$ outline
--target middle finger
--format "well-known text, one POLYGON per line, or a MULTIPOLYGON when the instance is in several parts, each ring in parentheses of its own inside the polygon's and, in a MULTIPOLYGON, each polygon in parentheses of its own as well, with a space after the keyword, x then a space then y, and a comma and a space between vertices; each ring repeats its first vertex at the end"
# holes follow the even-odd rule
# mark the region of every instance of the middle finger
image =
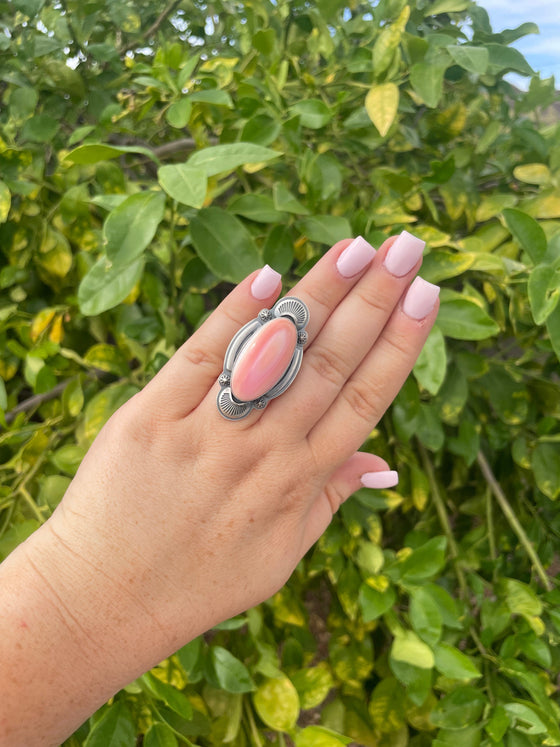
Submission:
MULTIPOLYGON (((270 403, 264 415, 274 421, 275 425, 288 428, 297 435, 307 434, 333 402, 348 379, 369 352, 381 333, 401 297, 420 265, 425 242, 405 231, 383 243, 371 265, 352 290, 334 309, 304 354, 302 369, 288 392, 270 403)), ((298 286, 293 289, 294 295, 298 296, 298 286)))

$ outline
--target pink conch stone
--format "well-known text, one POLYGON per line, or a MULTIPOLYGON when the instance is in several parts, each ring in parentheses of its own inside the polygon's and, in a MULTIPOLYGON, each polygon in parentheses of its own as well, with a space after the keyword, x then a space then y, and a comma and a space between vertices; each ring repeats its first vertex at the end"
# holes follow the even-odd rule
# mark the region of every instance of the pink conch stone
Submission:
POLYGON ((231 387, 233 395, 239 400, 246 402, 258 399, 273 387, 280 379, 286 371, 292 359, 297 342, 297 330, 293 323, 287 318, 278 318, 266 323, 253 337, 244 348, 234 366, 231 377, 231 387))

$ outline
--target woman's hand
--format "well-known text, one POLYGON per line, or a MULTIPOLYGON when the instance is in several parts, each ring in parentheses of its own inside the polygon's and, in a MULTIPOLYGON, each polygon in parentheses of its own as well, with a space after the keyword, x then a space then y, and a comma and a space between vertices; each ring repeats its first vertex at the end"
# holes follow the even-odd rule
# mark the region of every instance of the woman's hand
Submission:
MULTIPOLYGON (((424 344, 437 313, 437 288, 419 279, 410 284, 420 265, 423 243, 406 233, 388 241, 376 252, 362 239, 343 241, 334 246, 290 292, 309 307, 310 319, 301 372, 287 392, 241 421, 227 421, 218 412, 216 402, 225 351, 232 336, 264 307, 271 307, 281 292, 280 277, 268 268, 252 274, 233 291, 142 392, 131 399, 105 425, 86 456, 57 511, 44 526, 6 561, 5 577, 14 591, 9 606, 15 616, 23 649, 38 658, 43 684, 51 680, 50 692, 35 693, 52 723, 43 732, 55 745, 114 692, 203 631, 271 596, 285 583, 301 558, 327 527, 339 505, 363 484, 380 487, 394 484, 395 475, 381 458, 357 451, 399 391, 424 344), (26 566, 26 591, 17 599, 18 572, 26 566), (42 650, 41 639, 62 651, 42 650), (41 588, 41 602, 36 602, 36 589, 41 588)), ((15 678, 28 701, 33 662, 15 678)), ((33 742, 31 730, 21 744, 46 744, 46 740, 33 742)), ((36 703, 28 718, 36 719, 36 703)))

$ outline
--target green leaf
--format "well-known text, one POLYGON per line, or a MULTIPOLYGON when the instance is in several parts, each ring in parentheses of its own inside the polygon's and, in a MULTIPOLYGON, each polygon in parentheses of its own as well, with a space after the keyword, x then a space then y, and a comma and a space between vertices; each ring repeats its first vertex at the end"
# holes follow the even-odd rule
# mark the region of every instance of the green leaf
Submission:
POLYGON ((262 260, 251 236, 241 222, 231 214, 217 207, 201 209, 191 222, 191 229, 192 239, 199 256, 213 273, 218 277, 231 282, 238 283, 251 272, 261 266, 262 260))
POLYGON ((124 265, 130 263, 141 255, 146 247, 150 244, 163 217, 165 205, 165 196, 160 192, 145 191, 129 196, 117 207, 109 213, 104 225, 104 233, 107 243, 105 248, 108 259, 113 262, 124 265))
POLYGON ((508 578, 500 580, 500 587, 504 594, 507 605, 512 613, 531 617, 540 615, 543 609, 541 601, 533 589, 528 585, 515 579, 508 578))
POLYGON ((89 446, 110 416, 122 405, 138 392, 138 387, 127 383, 116 383, 108 386, 104 389, 96 394, 88 403, 85 408, 83 426, 83 437, 85 445, 89 446))
POLYGON ((508 229, 520 245, 529 255, 535 265, 542 261, 547 249, 547 241, 544 231, 537 221, 526 213, 520 210, 512 208, 506 208, 502 213, 508 229))
POLYGON ((427 6, 424 12, 425 16, 464 11, 471 5, 471 0, 433 0, 435 1, 427 6))
POLYGON ((489 55, 489 63, 488 72, 491 74, 496 74, 508 71, 513 71, 523 75, 533 75, 536 73, 527 62, 524 56, 515 48, 498 44, 491 43, 486 45, 489 55))
POLYGON ((78 302, 82 313, 87 316, 97 315, 118 305, 129 295, 134 287, 140 280, 144 267, 144 257, 139 257, 129 264, 112 263, 107 256, 102 255, 85 276, 82 280, 78 289, 78 302))
POLYGON ((312 217, 306 218, 301 221, 301 231, 307 236, 309 240, 328 245, 332 245, 342 239, 352 237, 352 229, 347 219, 343 217, 327 215, 317 215, 312 217))
POLYGON ((295 740, 295 747, 341 747, 350 743, 352 739, 344 736, 336 732, 321 726, 308 726, 297 734, 295 740))
POLYGON ((390 653, 390 657, 396 661, 406 663, 422 669, 431 669, 434 665, 434 655, 431 648, 412 631, 400 631, 395 636, 390 653))
POLYGON ((489 338, 499 333, 499 325, 489 316, 487 312, 471 299, 464 297, 456 297, 448 298, 444 296, 441 302, 437 320, 437 325, 445 336, 462 340, 481 340, 489 338))
POLYGON ((211 146, 194 153, 187 162, 188 167, 202 170, 208 177, 232 171, 241 166, 251 164, 260 164, 281 156, 281 152, 270 149, 254 143, 236 143, 211 146))
POLYGON ((560 267, 554 268, 546 264, 540 264, 533 268, 529 276, 528 289, 529 300, 534 320, 537 325, 544 324, 557 306, 560 298, 560 267))
POLYGON ((419 384, 431 394, 436 395, 440 389, 445 379, 447 368, 447 357, 444 336, 439 327, 433 327, 424 345, 413 369, 415 377, 419 384))
POLYGON ((457 65, 472 73, 480 75, 484 75, 487 70, 489 62, 489 55, 488 50, 484 47, 480 47, 463 44, 448 46, 447 50, 457 65))
POLYGON ((265 724, 276 731, 285 732, 293 729, 299 716, 300 708, 299 698, 295 687, 287 677, 282 678, 266 679, 253 695, 254 706, 259 716, 265 724))
POLYGON ((391 82, 373 86, 366 95, 365 103, 365 107, 369 117, 379 132, 382 137, 385 137, 394 121, 397 114, 399 102, 399 89, 397 85, 391 82))
POLYGON ((411 625, 422 640, 432 646, 436 644, 441 638, 443 621, 439 608, 429 591, 423 587, 419 587, 410 591, 410 601, 409 614, 411 625))
POLYGON ((378 78, 389 69, 394 59, 401 41, 402 35, 407 22, 410 16, 410 8, 407 4, 400 13, 398 18, 392 23, 385 26, 381 31, 375 43, 372 54, 372 58, 374 74, 378 78))
POLYGON ((189 121, 192 109, 192 100, 185 97, 172 103, 168 109, 165 116, 168 123, 173 127, 179 129, 185 128, 189 121))
POLYGON ((10 211, 11 203, 11 195, 10 190, 4 182, 0 180, 0 224, 5 223, 8 217, 10 211))
POLYGON ((210 651, 211 660, 218 684, 224 690, 231 693, 245 693, 255 690, 255 685, 246 666, 226 649, 220 646, 213 646, 210 651))
POLYGON ((396 593, 394 587, 390 586, 384 591, 379 591, 364 583, 361 585, 359 593, 359 602, 362 612, 364 622, 370 622, 378 618, 387 612, 394 604, 396 600, 396 593))
POLYGON ((514 727, 519 731, 525 734, 534 735, 545 734, 549 731, 546 725, 537 714, 531 703, 516 702, 514 703, 507 703, 502 706, 509 717, 514 727))
POLYGON ((22 135, 24 139, 39 143, 48 143, 53 139, 60 126, 58 121, 54 118, 46 114, 37 114, 26 122, 22 131, 22 135))
POLYGON ((329 107, 321 99, 306 99, 291 106, 292 113, 299 115, 302 126, 312 129, 319 129, 325 126, 331 119, 333 115, 329 107))
POLYGON ((278 223, 287 217, 276 209, 272 197, 262 194, 252 194, 243 194, 231 201, 228 206, 229 211, 259 223, 278 223))
POLYGON ((332 676, 329 669, 325 663, 322 662, 316 666, 298 670, 291 676, 291 680, 297 690, 300 701, 300 705, 303 710, 317 707, 324 701, 334 684, 332 676))
POLYGON ((487 702, 486 698, 482 692, 470 686, 464 686, 456 689, 446 695, 431 712, 430 719, 435 726, 453 730, 458 730, 479 722, 487 702))
POLYGON ((128 710, 122 701, 117 701, 105 709, 100 718, 96 720, 84 743, 84 747, 133 747, 136 743, 136 730, 130 714, 128 710))
POLYGON ((404 690, 397 680, 391 677, 386 677, 377 684, 373 692, 368 708, 369 714, 374 726, 380 733, 389 734, 397 731, 406 724, 404 690))
POLYGON ((84 356, 84 361, 93 368, 112 373, 118 376, 126 376, 130 371, 126 358, 120 350, 114 345, 110 345, 106 343, 100 343, 88 349, 84 356))
POLYGON ((442 643, 435 647, 435 666, 440 673, 449 679, 468 680, 478 678, 482 676, 478 668, 471 659, 467 655, 447 643, 442 643))
POLYGON ((186 695, 178 690, 173 686, 160 680, 149 671, 140 678, 143 687, 147 692, 158 700, 162 701, 176 713, 186 720, 190 719, 193 714, 193 709, 186 695))
POLYGON ((275 183, 273 187, 273 195, 274 205, 277 210, 294 214, 303 215, 309 214, 309 210, 300 202, 294 196, 282 183, 275 183))
POLYGON ((435 576, 445 564, 445 552, 447 544, 446 538, 442 536, 438 536, 431 539, 416 549, 400 563, 401 580, 407 583, 415 583, 435 576))
POLYGON ((209 89, 193 92, 189 97, 191 102, 197 102, 210 104, 216 106, 223 106, 232 109, 233 107, 233 103, 231 97, 226 91, 219 89, 209 89))
POLYGON ((421 276, 427 281, 435 284, 439 283, 443 280, 455 277, 467 271, 474 263, 476 256, 474 253, 464 252, 452 252, 442 250, 438 251, 432 251, 424 258, 421 270, 421 276))
POLYGON ((443 94, 443 82, 446 66, 433 64, 426 62, 421 62, 413 65, 410 71, 410 82, 415 92, 420 98, 429 108, 433 108, 437 107, 443 94))
POLYGON ((89 165, 97 163, 101 161, 110 160, 127 153, 143 155, 154 161, 157 160, 150 149, 139 146, 115 146, 98 143, 92 143, 79 146, 66 155, 64 159, 80 165, 89 165))
POLYGON ((173 199, 180 203, 196 208, 201 208, 206 197, 207 187, 207 179, 206 172, 200 168, 195 168, 185 164, 171 164, 162 166, 158 170, 158 181, 163 190, 173 199))
POLYGON ((150 726, 144 737, 143 747, 178 747, 178 743, 174 733, 170 727, 166 724, 161 722, 156 722, 150 726))
POLYGON ((560 494, 560 444, 554 443, 538 443, 533 451, 531 459, 531 464, 539 490, 552 500, 556 500, 560 494))

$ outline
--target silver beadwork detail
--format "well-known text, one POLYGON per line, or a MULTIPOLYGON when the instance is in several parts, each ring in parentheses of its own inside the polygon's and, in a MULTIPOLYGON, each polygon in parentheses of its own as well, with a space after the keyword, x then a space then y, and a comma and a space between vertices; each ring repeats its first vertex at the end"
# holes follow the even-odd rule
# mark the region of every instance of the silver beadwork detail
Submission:
POLYGON ((270 400, 283 394, 293 382, 300 368, 303 354, 302 348, 307 343, 308 335, 304 329, 309 320, 309 312, 307 307, 302 301, 295 297, 287 296, 277 302, 272 309, 263 309, 259 311, 257 317, 242 327, 233 337, 227 349, 224 360, 224 368, 218 379, 221 388, 217 396, 217 404, 219 412, 228 420, 239 420, 245 417, 254 409, 262 410, 267 406, 270 400), (293 322, 297 330, 297 343, 291 361, 282 377, 274 385, 270 390, 256 400, 249 402, 240 401, 235 398, 230 387, 232 371, 237 359, 246 345, 253 336, 263 325, 272 320, 281 317, 288 318, 293 322))

